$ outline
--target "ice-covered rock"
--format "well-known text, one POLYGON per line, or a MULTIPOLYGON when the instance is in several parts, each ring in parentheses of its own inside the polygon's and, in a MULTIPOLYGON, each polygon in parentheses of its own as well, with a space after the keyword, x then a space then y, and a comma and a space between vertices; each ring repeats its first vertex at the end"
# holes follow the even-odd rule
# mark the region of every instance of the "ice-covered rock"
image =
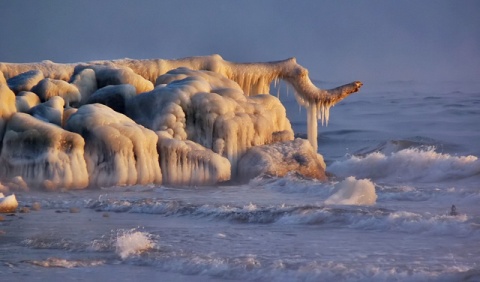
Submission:
POLYGON ((44 79, 44 76, 42 72, 38 70, 30 70, 12 77, 7 80, 8 85, 10 89, 16 93, 18 93, 22 91, 29 91, 43 79, 44 79))
POLYGON ((268 175, 281 177, 293 172, 298 173, 306 177, 322 180, 326 180, 325 169, 325 164, 322 156, 316 152, 308 141, 303 139, 298 138, 293 141, 289 141, 279 142, 267 145, 253 147, 248 150, 244 156, 240 159, 238 167, 238 179, 245 181, 260 175, 268 175))
POLYGON ((111 85, 101 88, 96 91, 87 99, 86 104, 100 103, 107 106, 120 113, 125 114, 126 110, 126 105, 131 98, 136 96, 136 89, 130 84, 123 84, 119 85, 111 85))
POLYGON ((156 132, 159 136, 158 147, 158 151, 160 155, 160 162, 163 175, 163 183, 173 185, 204 185, 215 184, 219 182, 230 180, 231 172, 230 163, 227 159, 196 143, 188 140, 182 141, 183 140, 174 139, 165 131, 156 132))
POLYGON ((80 107, 76 113, 72 114, 66 123, 65 128, 70 131, 80 133, 85 139, 85 155, 91 186, 104 186, 160 183, 162 176, 158 160, 157 145, 158 137, 154 132, 139 125, 126 116, 116 112, 104 105, 98 104, 91 104, 80 107))
POLYGON ((37 105, 41 103, 40 99, 37 94, 34 93, 30 91, 21 91, 16 97, 16 103, 17 111, 27 113, 31 110, 30 109, 37 105))
POLYGON ((65 130, 52 124, 44 122, 24 113, 15 113, 8 123, 3 142, 3 149, 0 155, 0 177, 10 179, 17 176, 21 176, 30 187, 42 187, 49 190, 62 189, 72 189, 83 188, 88 185, 88 176, 84 156, 84 139, 79 135, 65 130))
POLYGON ((217 73, 206 71, 197 71, 184 68, 178 68, 157 79, 158 85, 153 91, 136 96, 128 104, 127 113, 137 122, 156 131, 166 131, 176 139, 181 140, 191 140, 227 158, 231 163, 233 176, 236 172, 237 162, 249 147, 272 143, 274 141, 293 140, 293 133, 291 125, 286 116, 286 110, 278 99, 270 95, 261 95, 250 97, 245 96, 241 88, 234 82, 217 73))
POLYGON ((47 101, 51 98, 57 96, 61 96, 67 105, 74 105, 80 102, 81 98, 81 94, 76 86, 65 81, 47 78, 44 78, 30 90, 37 94, 42 101, 47 101))
POLYGON ((10 195, 5 197, 2 192, 1 194, 0 192, 0 213, 10 213, 15 212, 18 206, 18 202, 16 199, 15 194, 10 195))
POLYGON ((64 110, 64 105, 65 103, 62 97, 58 96, 54 96, 47 101, 43 103, 39 104, 34 107, 30 109, 29 113, 36 118, 46 122, 52 123, 62 127, 63 114, 64 110))

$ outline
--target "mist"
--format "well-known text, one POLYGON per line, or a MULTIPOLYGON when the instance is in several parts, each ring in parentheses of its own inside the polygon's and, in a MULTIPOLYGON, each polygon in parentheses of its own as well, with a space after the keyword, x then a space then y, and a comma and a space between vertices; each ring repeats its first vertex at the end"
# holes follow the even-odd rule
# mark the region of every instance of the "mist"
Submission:
POLYGON ((355 80, 372 81, 410 80, 415 81, 478 81, 480 76, 480 3, 473 1, 367 1, 240 1, 176 1, 164 2, 150 0, 142 1, 5 1, 1 3, 0 16, 1 31, 0 62, 30 62, 49 60, 62 63, 123 58, 164 58, 168 59, 201 55, 220 54, 224 59, 239 62, 269 61, 296 57, 299 63, 309 69, 311 78, 325 81, 348 82, 355 80))

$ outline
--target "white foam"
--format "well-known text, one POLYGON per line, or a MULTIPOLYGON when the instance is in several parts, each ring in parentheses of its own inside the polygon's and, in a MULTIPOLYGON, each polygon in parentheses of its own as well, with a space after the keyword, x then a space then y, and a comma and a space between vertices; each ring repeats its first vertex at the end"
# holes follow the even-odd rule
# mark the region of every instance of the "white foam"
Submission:
POLYGON ((59 258, 49 258, 45 260, 39 260, 27 261, 30 263, 34 265, 48 268, 53 267, 64 268, 87 267, 102 265, 106 262, 103 260, 70 260, 59 258))
POLYGON ((435 152, 434 147, 422 150, 411 148, 403 150, 386 155, 380 152, 376 152, 363 156, 352 156, 346 160, 335 162, 327 169, 338 176, 344 177, 353 175, 357 177, 376 179, 391 179, 407 181, 413 181, 411 180, 430 182, 440 181, 444 180, 465 178, 480 174, 480 162, 476 156, 454 156, 435 152))
POLYGON ((357 180, 355 177, 351 176, 336 185, 336 189, 335 193, 325 200, 325 204, 357 205, 374 205, 376 201, 377 197, 375 190, 375 185, 370 180, 366 179, 357 180))

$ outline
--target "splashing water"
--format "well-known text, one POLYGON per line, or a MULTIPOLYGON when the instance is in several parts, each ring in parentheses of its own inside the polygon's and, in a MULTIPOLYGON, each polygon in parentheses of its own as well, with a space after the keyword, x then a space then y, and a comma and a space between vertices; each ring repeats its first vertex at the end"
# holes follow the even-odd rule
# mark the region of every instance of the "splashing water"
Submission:
POLYGON ((125 259, 132 255, 137 255, 154 247, 155 243, 153 242, 151 234, 144 232, 136 231, 134 228, 133 230, 123 231, 123 234, 119 235, 118 236, 115 243, 116 253, 123 259, 125 259))
POLYGON ((375 185, 369 179, 365 179, 357 180, 355 177, 351 176, 340 182, 336 187, 336 192, 328 198, 325 202, 327 204, 354 205, 374 205, 376 201, 377 197, 375 190, 375 185))

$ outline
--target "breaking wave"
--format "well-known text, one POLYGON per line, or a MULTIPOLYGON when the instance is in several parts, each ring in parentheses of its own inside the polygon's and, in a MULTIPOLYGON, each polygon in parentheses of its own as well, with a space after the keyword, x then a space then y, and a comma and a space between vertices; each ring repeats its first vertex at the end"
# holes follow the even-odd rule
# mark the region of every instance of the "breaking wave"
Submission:
MULTIPOLYGON (((232 206, 224 204, 214 205, 195 205, 179 201, 155 200, 145 199, 132 201, 107 200, 95 203, 90 207, 100 211, 107 211, 160 214, 166 216, 181 216, 198 217, 213 220, 224 220, 234 223, 295 225, 316 225, 364 230, 393 231, 412 234, 421 233, 454 236, 467 236, 473 233, 480 233, 480 223, 476 218, 471 219, 465 214, 454 216, 443 214, 416 213, 403 211, 394 211, 376 207, 348 206, 327 206, 322 204, 314 205, 288 205, 284 204, 273 206, 259 206, 253 203, 243 206, 232 206)), ((148 246, 149 241, 144 238, 148 246)))
POLYGON ((448 180, 456 180, 470 177, 480 175, 480 161, 477 157, 472 155, 466 156, 454 156, 436 152, 434 147, 430 147, 425 149, 417 148, 409 148, 390 153, 374 152, 361 156, 350 156, 346 160, 336 161, 329 166, 328 170, 338 176, 347 177, 352 175, 363 178, 380 179, 392 179, 398 181, 409 181, 434 182, 448 180))

